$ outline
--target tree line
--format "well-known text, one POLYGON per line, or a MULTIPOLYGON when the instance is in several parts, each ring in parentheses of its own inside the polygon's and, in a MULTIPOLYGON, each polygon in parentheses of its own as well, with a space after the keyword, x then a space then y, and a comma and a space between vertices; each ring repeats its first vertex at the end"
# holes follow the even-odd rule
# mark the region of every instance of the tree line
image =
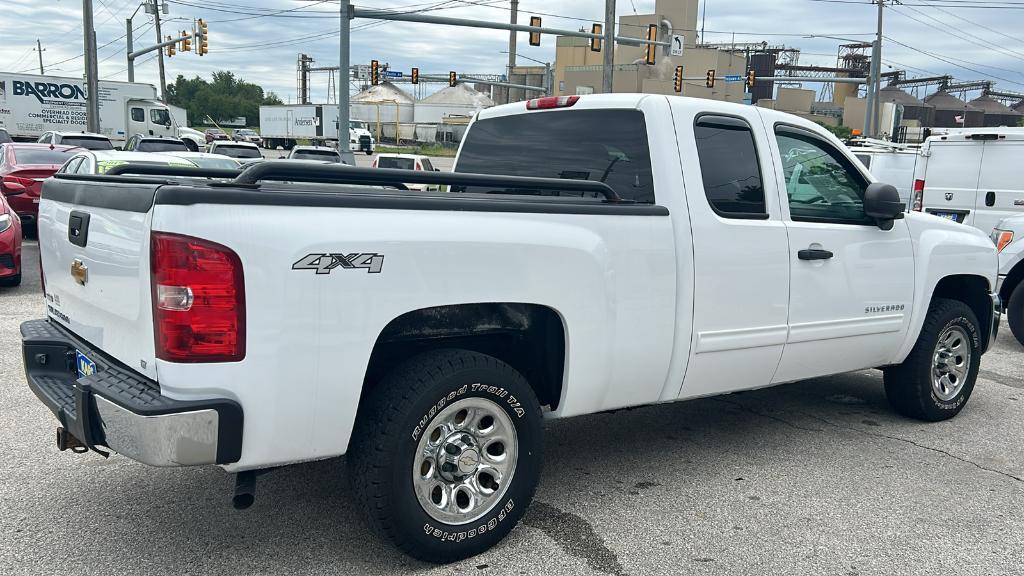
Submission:
POLYGON ((167 88, 167 103, 187 109, 189 120, 194 124, 204 124, 207 115, 219 122, 239 117, 245 117, 247 125, 257 125, 259 116, 259 106, 265 104, 283 104, 282 100, 272 92, 265 92, 261 86, 247 82, 237 77, 230 71, 213 72, 210 82, 198 76, 189 79, 179 74, 174 83, 167 88))

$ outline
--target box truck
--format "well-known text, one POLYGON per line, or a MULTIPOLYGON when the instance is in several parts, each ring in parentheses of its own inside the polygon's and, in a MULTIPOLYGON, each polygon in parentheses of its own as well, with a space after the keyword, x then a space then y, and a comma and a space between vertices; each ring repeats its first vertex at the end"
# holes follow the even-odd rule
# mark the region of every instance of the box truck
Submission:
MULTIPOLYGON (((34 141, 46 131, 85 131, 87 127, 87 89, 84 79, 0 72, 0 127, 5 128, 14 140, 34 141)), ((155 87, 149 84, 107 81, 100 81, 98 89, 100 132, 109 137, 116 147, 121 145, 134 134, 153 136, 177 137, 177 128, 167 106, 158 100, 155 87)))
MULTIPOLYGON (((260 131, 264 147, 270 149, 280 148, 291 149, 296 145, 298 140, 307 140, 314 144, 331 142, 337 143, 337 111, 337 105, 306 104, 304 105, 264 105, 260 107, 260 131)), ((350 149, 354 151, 363 151, 368 155, 374 153, 375 141, 363 122, 352 121, 349 129, 350 149)))

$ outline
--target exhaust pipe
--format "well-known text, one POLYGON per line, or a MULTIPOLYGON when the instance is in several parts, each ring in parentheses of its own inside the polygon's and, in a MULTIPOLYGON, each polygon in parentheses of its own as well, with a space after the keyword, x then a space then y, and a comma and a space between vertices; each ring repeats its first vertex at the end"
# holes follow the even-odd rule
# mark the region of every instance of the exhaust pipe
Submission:
POLYGON ((88 452, 89 448, 82 442, 63 427, 57 427, 57 447, 59 451, 71 450, 73 453, 80 454, 88 452))
POLYGON ((236 480, 235 493, 232 500, 233 506, 236 510, 243 510, 252 506, 255 499, 254 492, 257 473, 254 470, 239 472, 236 476, 236 480))

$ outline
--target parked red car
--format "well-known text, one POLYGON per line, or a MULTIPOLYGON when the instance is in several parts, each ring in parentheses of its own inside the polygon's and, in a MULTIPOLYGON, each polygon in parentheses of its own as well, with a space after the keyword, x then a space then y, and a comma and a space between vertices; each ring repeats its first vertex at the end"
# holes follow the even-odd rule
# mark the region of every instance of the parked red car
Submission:
POLYGON ((9 287, 18 286, 21 281, 21 253, 22 231, 20 219, 15 212, 11 209, 4 196, 0 194, 0 287, 9 287))
POLYGON ((75 153, 82 149, 70 146, 32 143, 11 143, 0 146, 0 191, 14 212, 18 214, 26 228, 34 229, 38 211, 38 204, 43 181, 54 173, 75 153))

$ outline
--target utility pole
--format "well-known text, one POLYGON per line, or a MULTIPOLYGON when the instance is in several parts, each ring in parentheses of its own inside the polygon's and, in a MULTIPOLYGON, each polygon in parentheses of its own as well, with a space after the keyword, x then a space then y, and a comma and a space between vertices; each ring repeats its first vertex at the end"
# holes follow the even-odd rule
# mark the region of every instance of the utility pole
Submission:
MULTIPOLYGON (((164 57, 164 51, 161 49, 158 56, 158 61, 160 85, 160 93, 161 101, 166 102, 166 83, 164 57)), ((154 9, 155 28, 157 43, 158 45, 165 40, 162 35, 161 28, 161 9, 160 0, 152 0, 154 9)))
POLYGON ((351 19, 350 0, 339 0, 340 31, 339 46, 339 70, 337 86, 338 118, 338 148, 342 161, 350 165, 355 165, 354 155, 350 147, 349 122, 349 94, 350 54, 349 50, 351 19))
POLYGON ((872 93, 871 106, 871 118, 868 133, 871 137, 878 137, 880 128, 880 116, 881 108, 880 99, 881 55, 883 32, 883 13, 886 0, 876 0, 878 4, 876 38, 872 48, 872 59, 871 70, 872 76, 871 89, 872 93))
POLYGON ((127 59, 128 67, 127 65, 128 82, 134 82, 134 59, 130 56, 134 50, 133 45, 133 34, 132 21, 133 16, 126 19, 127 30, 126 31, 126 42, 128 58, 127 59))
MULTIPOLYGON (((517 33, 513 28, 510 32, 508 52, 509 54, 508 64, 507 81, 511 84, 513 71, 516 64, 516 47, 517 33)), ((518 0, 511 0, 511 10, 510 23, 513 25, 517 24, 518 0)), ((512 96, 511 89, 506 89, 506 103, 512 102, 512 96)))
POLYGON ((83 0, 83 23, 85 67, 87 88, 87 131, 95 133, 100 132, 99 115, 98 84, 97 50, 94 27, 92 0, 83 0))
POLYGON ((43 49, 41 47, 41 41, 37 38, 37 49, 39 60, 39 65, 40 75, 44 75, 44 70, 42 54, 43 49))
POLYGON ((616 4, 615 0, 605 0, 605 16, 603 50, 603 81, 602 83, 603 93, 612 93, 613 89, 614 56, 615 44, 615 28, 616 4))

